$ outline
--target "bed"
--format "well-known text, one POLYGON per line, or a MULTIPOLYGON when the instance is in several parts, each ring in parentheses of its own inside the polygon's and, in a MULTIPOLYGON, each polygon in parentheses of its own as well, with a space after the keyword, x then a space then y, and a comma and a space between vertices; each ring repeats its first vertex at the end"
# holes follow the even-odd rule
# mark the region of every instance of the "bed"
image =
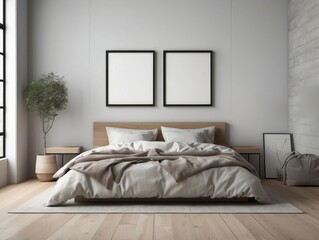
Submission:
MULTIPOLYGON (((254 168, 249 163, 233 150, 225 146, 226 123, 222 122, 158 122, 140 123, 93 122, 93 142, 94 148, 79 155, 70 161, 54 175, 59 178, 50 196, 47 206, 63 205, 67 201, 73 198, 77 201, 103 201, 107 202, 136 201, 202 201, 254 199, 262 203, 268 203, 269 199, 263 188, 254 168), (156 131, 155 139, 152 139, 115 143, 113 138, 110 142, 106 129, 141 129, 141 131, 156 131), (213 138, 214 143, 202 141, 189 143, 180 140, 174 141, 175 129, 183 129, 192 136, 194 131, 198 129, 211 129, 213 126, 214 131, 213 138), (172 128, 173 138, 167 141, 167 133, 165 132, 166 143, 161 130, 170 131, 172 128)), ((138 134, 134 132, 131 136, 142 135, 147 137, 146 133, 138 134)), ((209 137, 211 132, 205 130, 209 137)), ((203 136, 196 133, 195 136, 203 136)))

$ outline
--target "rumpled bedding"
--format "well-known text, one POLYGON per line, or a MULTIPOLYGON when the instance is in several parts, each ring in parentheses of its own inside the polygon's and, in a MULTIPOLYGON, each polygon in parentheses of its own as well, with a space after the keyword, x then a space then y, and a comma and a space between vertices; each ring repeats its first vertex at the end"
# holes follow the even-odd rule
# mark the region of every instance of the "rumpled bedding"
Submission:
POLYGON ((127 143, 119 145, 110 145, 90 150, 79 155, 59 170, 54 176, 59 178, 48 202, 47 206, 59 205, 76 196, 82 196, 88 198, 199 198, 203 197, 218 198, 254 197, 258 202, 267 203, 269 199, 263 188, 254 168, 236 152, 229 148, 213 144, 188 144, 176 142, 157 142, 140 141, 132 143, 127 143))

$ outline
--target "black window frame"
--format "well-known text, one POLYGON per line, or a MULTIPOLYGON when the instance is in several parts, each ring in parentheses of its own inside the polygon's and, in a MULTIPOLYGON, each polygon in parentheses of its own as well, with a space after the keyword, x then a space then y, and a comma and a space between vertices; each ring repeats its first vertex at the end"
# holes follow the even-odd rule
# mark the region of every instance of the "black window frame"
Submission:
POLYGON ((6 3, 5 5, 6 0, 3 0, 3 23, 0 23, 0 30, 4 31, 3 32, 3 50, 0 54, 3 58, 3 79, 0 79, 0 83, 1 81, 3 84, 3 90, 2 88, 3 94, 3 104, 0 108, 3 112, 3 130, 4 131, 0 132, 0 137, 4 138, 3 139, 3 145, 1 146, 3 149, 3 155, 0 155, 0 158, 4 158, 6 155, 6 113, 5 109, 6 103, 6 57, 5 59, 6 53, 6 33, 5 29, 6 23, 6 10, 5 12, 6 3))

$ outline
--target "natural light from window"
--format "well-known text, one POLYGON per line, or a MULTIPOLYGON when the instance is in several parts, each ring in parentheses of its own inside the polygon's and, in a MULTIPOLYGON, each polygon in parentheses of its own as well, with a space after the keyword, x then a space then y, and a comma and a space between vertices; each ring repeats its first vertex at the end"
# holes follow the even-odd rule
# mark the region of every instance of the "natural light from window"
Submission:
POLYGON ((0 158, 6 157, 5 156, 5 57, 4 59, 5 53, 5 27, 4 0, 0 0, 0 158))

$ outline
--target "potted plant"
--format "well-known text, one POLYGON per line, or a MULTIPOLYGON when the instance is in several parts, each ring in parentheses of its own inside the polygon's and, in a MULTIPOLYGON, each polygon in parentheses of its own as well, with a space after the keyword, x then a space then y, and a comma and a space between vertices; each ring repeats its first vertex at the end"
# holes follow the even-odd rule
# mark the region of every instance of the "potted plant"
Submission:
POLYGON ((46 75, 42 75, 39 79, 32 81, 26 88, 24 94, 24 98, 27 109, 27 111, 37 114, 40 118, 42 126, 43 138, 43 155, 37 155, 36 167, 36 171, 37 176, 40 181, 49 181, 53 180, 53 174, 57 171, 56 156, 54 155, 46 155, 46 149, 47 143, 46 138, 54 123, 56 117, 59 111, 66 109, 68 102, 68 93, 66 83, 63 79, 64 78, 52 72, 46 75))

